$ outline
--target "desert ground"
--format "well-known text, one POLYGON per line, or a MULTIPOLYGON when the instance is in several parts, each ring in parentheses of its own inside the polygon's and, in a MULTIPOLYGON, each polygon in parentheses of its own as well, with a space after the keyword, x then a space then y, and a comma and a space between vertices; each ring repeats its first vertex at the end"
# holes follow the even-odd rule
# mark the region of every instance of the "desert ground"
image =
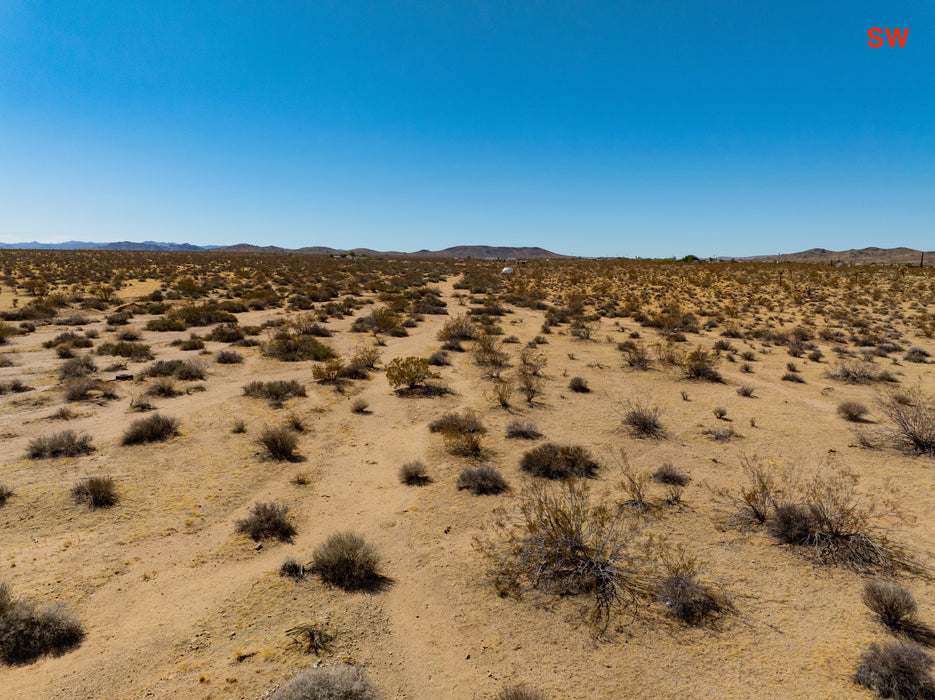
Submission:
POLYGON ((472 260, 386 260, 299 255, 47 251, 2 251, 0 263, 0 492, 0 581, 15 599, 75 621, 82 631, 71 642, 12 659, 13 641, 0 635, 0 696, 12 698, 271 698, 300 671, 358 665, 384 698, 495 698, 511 687, 519 698, 873 698, 877 694, 853 680, 866 650, 904 637, 931 644, 935 562, 935 377, 935 275, 932 268, 601 260, 530 260, 527 264, 472 260), (580 506, 584 549, 610 571, 612 589, 604 596, 587 571, 573 585, 520 562, 549 502, 560 510, 572 500, 580 506), (380 556, 376 573, 358 586, 328 580, 314 555, 329 536, 355 532, 380 556), (906 588, 919 606, 911 622, 893 631, 863 601, 867 583, 906 588), (251 535, 245 526, 257 503, 285 507, 292 533, 251 535), (126 439, 132 424, 155 416, 175 419, 178 427, 150 443, 126 439), (547 444, 578 448, 570 479, 557 479, 561 458, 535 460, 527 454, 547 444), (497 469, 509 488, 499 493, 474 494, 469 469, 497 469), (101 476, 113 491, 113 504, 90 504, 77 486, 101 476), (251 382, 296 382, 301 391, 267 396, 251 382), (399 470, 412 461, 423 463, 404 484, 399 470), (541 436, 511 438, 518 422, 541 436), (455 429, 429 429, 446 415, 455 429), (600 537, 617 557, 601 559, 600 537), (686 584, 676 602, 671 583, 686 584))

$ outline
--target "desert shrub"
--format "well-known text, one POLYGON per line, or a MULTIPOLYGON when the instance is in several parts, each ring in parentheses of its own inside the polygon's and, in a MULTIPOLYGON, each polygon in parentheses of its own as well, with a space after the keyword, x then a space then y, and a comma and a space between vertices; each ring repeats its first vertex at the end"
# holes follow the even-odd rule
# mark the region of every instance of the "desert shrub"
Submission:
POLYGON ((151 396, 164 397, 164 398, 177 396, 181 393, 176 389, 174 381, 169 377, 159 377, 148 387, 145 393, 151 396))
POLYGON ((629 340, 618 344, 617 348, 624 354, 624 359, 631 368, 644 370, 649 368, 651 361, 646 346, 641 342, 637 342, 629 340))
POLYGON ((63 387, 65 399, 69 401, 80 401, 88 399, 91 391, 97 390, 100 384, 98 381, 85 377, 68 380, 63 387))
POLYGON ((842 401, 837 408, 837 414, 848 422, 864 422, 868 409, 865 405, 855 401, 842 401))
POLYGON ((294 380, 278 380, 269 382, 253 381, 243 387, 243 394, 248 397, 268 399, 275 406, 280 405, 286 400, 295 397, 305 397, 307 394, 304 386, 294 380))
MULTIPOLYGON (((182 319, 165 317, 166 318, 153 319, 149 320, 145 326, 145 330, 157 332, 184 331, 189 327, 182 319)), ((165 308, 161 305, 154 309, 153 306, 149 308, 154 310, 149 313, 164 312, 165 308)))
POLYGON ((523 686, 509 686, 500 691, 496 697, 496 700, 547 700, 545 694, 536 689, 527 688, 523 686))
POLYGON ((394 389, 406 388, 411 389, 425 384, 427 380, 437 376, 429 369, 428 359, 412 356, 395 358, 388 363, 385 369, 387 380, 394 389))
POLYGON ((509 439, 537 439, 543 436, 532 423, 523 423, 519 421, 513 421, 506 426, 506 437, 509 439))
POLYGON ((222 350, 214 357, 219 364, 233 364, 242 363, 244 358, 241 354, 231 350, 222 350))
POLYGON ((345 368, 344 363, 338 358, 332 358, 321 364, 315 366, 312 370, 313 379, 320 383, 328 383, 335 384, 341 381, 345 368))
POLYGON ((179 368, 184 364, 182 360, 160 360, 147 367, 143 374, 149 377, 167 377, 174 376, 179 368))
POLYGON ((97 348, 97 355, 108 355, 124 357, 134 361, 139 361, 152 360, 154 356, 149 345, 142 343, 121 341, 116 343, 104 343, 97 348))
POLYGON ((231 432, 235 434, 242 434, 246 432, 246 425, 244 419, 236 419, 232 425, 231 432))
POLYGON ((737 389, 737 394, 743 397, 753 397, 755 389, 751 386, 747 385, 743 385, 737 389))
POLYGON ((294 413, 290 413, 286 418, 286 425, 289 429, 299 433, 304 433, 307 429, 301 417, 294 413))
POLYGON ((92 358, 88 355, 81 356, 72 358, 66 361, 59 370, 59 377, 64 380, 81 377, 85 377, 97 371, 97 367, 92 358))
POLYGON ((12 326, 0 320, 0 346, 8 343, 10 337, 17 335, 17 330, 12 326))
POLYGON ((668 485, 686 486, 690 482, 690 477, 679 470, 675 466, 670 463, 665 463, 652 474, 652 478, 655 482, 668 485))
POLYGON ((723 428, 704 429, 701 433, 716 441, 730 441, 730 440, 742 438, 743 436, 735 431, 732 427, 721 427, 723 428))
POLYGON ((87 504, 91 509, 110 507, 117 503, 118 497, 114 480, 109 477, 89 477, 82 480, 72 488, 72 499, 79 504, 87 504))
POLYGON ((788 372, 782 375, 781 380, 793 383, 805 383, 805 381, 798 373, 788 372))
POLYGON ((586 380, 584 378, 576 376, 571 379, 569 383, 569 389, 574 392, 581 393, 588 393, 591 391, 586 380))
POLYGON ((366 412, 370 404, 365 399, 358 397, 353 400, 351 406, 351 411, 356 414, 362 414, 366 412))
POLYGON ((60 606, 51 606, 39 611, 31 602, 13 598, 7 584, 0 582, 0 661, 9 664, 21 664, 31 662, 44 655, 59 656, 80 644, 85 635, 82 626, 72 615, 60 606))
POLYGON ((332 535, 316 549, 313 555, 312 570, 326 582, 346 590, 359 590, 374 587, 383 578, 379 572, 380 558, 375 549, 356 533, 345 532, 332 535))
POLYGON ((935 455, 935 397, 917 388, 903 393, 890 392, 883 395, 878 401, 879 408, 892 424, 886 435, 894 445, 908 452, 935 455))
POLYGON ((477 330, 475 324, 466 315, 460 315, 447 319, 443 326, 436 335, 436 339, 440 341, 460 341, 473 340, 477 334, 477 330))
POLYGON ((700 625, 709 620, 732 610, 732 606, 725 596, 712 585, 704 581, 700 575, 701 567, 697 559, 682 550, 667 553, 662 557, 663 571, 656 593, 657 601, 665 605, 667 613, 687 625, 700 625))
POLYGON ((400 468, 399 475, 400 480, 403 484, 411 486, 424 486, 432 480, 428 477, 426 465, 422 462, 417 460, 406 463, 400 468))
POLYGON ((203 339, 195 337, 179 342, 179 348, 184 351, 190 351, 201 350, 205 348, 205 344, 203 339))
POLYGON ((508 378, 501 377, 493 380, 489 395, 485 391, 485 396, 490 399, 503 408, 509 408, 513 394, 515 390, 515 384, 513 380, 508 378))
POLYGON ((383 334, 393 337, 404 337, 408 335, 402 324, 402 316, 386 307, 377 307, 368 316, 357 317, 350 328, 351 332, 360 333, 372 332, 374 335, 383 334))
POLYGON ((876 579, 865 582, 862 598, 863 603, 880 618, 884 625, 897 632, 908 629, 916 625, 915 618, 917 606, 910 592, 901 586, 876 579))
POLYGON ((502 348, 502 343, 492 334, 486 331, 475 337, 472 353, 475 362, 481 367, 485 378, 498 378, 507 365, 508 355, 502 348))
POLYGON ((558 595, 588 595, 593 597, 592 621, 605 627, 615 606, 634 602, 649 592, 647 580, 648 544, 639 541, 640 523, 625 507, 603 502, 592 503, 587 483, 580 480, 566 480, 556 484, 538 481, 533 483, 521 494, 518 514, 502 512, 494 524, 490 540, 478 543, 491 560, 495 584, 501 593, 519 595, 527 587, 558 595))
POLYGON ((772 473, 768 468, 760 464, 756 458, 744 456, 741 460, 741 466, 745 474, 747 483, 742 486, 737 495, 725 489, 714 492, 730 505, 733 511, 730 519, 732 524, 744 527, 766 523, 777 503, 778 486, 772 473))
POLYGON ((14 496, 14 491, 6 486, 7 485, 0 484, 0 506, 4 505, 10 497, 14 496))
POLYGON ((861 655, 861 661, 854 675, 855 682, 876 692, 880 697, 906 700, 930 698, 935 697, 935 683, 929 671, 933 661, 918 644, 907 640, 897 640, 881 645, 873 643, 861 655))
POLYGON ((122 436, 122 444, 127 445, 165 441, 179 434, 179 422, 176 418, 162 415, 157 413, 151 416, 133 421, 122 436))
POLYGON ((550 479, 567 479, 573 477, 593 477, 598 469, 598 465, 587 450, 580 446, 557 445, 553 443, 545 443, 526 452, 521 459, 520 468, 534 476, 550 479))
POLYGON ((498 470, 489 466, 463 468, 460 473, 457 482, 458 490, 469 490, 476 495, 495 495, 509 490, 509 486, 498 470))
POLYGON ((261 433, 257 441, 266 451, 269 458, 279 461, 297 461, 299 457, 297 452, 298 438, 295 431, 286 426, 266 426, 261 433))
POLYGON ((624 406, 623 421, 636 437, 644 438, 648 437, 657 438, 662 437, 665 432, 660 419, 661 411, 657 406, 651 406, 632 401, 624 406))
POLYGON ((708 351, 699 346, 689 353, 681 364, 682 369, 685 375, 688 379, 709 381, 714 382, 719 382, 724 381, 716 368, 719 358, 708 351))
POLYGON ((886 371, 877 372, 874 368, 867 363, 863 362, 853 362, 845 360, 841 360, 835 367, 835 368, 827 373, 828 378, 852 384, 864 384, 872 382, 896 382, 895 378, 886 371))
POLYGON ((930 355, 930 353, 920 346, 913 346, 908 349, 903 358, 905 361, 917 363, 924 363, 930 355))
POLYGON ((237 531, 244 534, 257 541, 265 539, 276 539, 287 542, 291 542, 297 531, 288 518, 288 507, 274 503, 264 503, 256 502, 247 517, 236 522, 237 531))
POLYGON ((89 454, 95 450, 91 442, 91 436, 86 434, 79 435, 72 430, 67 430, 48 436, 38 437, 31 441, 27 448, 27 456, 32 459, 40 459, 64 457, 72 457, 89 454))
POLYGON ((245 337, 245 332, 240 326, 235 323, 233 324, 224 324, 216 326, 207 336, 207 339, 215 342, 232 343, 240 340, 245 337))
POLYGON ((448 413, 429 423, 429 431, 435 433, 441 433, 445 435, 453 434, 466 433, 481 434, 486 433, 486 429, 479 418, 472 411, 468 410, 462 414, 454 413, 448 413))
POLYGON ((0 382, 0 395, 4 395, 8 393, 21 393, 33 390, 33 387, 29 386, 19 379, 15 379, 8 382, 0 382))
POLYGON ((263 344, 262 350, 265 355, 283 361, 289 362, 313 360, 323 361, 336 356, 333 350, 319 341, 313 336, 300 333, 294 329, 282 328, 273 334, 269 341, 263 344))
POLYGON ((360 667, 343 664, 335 667, 323 667, 301 672, 294 677, 291 681, 272 696, 272 700, 378 700, 381 696, 375 686, 360 667))
POLYGON ((288 557, 281 563, 279 570, 279 575, 285 577, 296 579, 303 579, 306 573, 306 568, 293 557, 288 557))

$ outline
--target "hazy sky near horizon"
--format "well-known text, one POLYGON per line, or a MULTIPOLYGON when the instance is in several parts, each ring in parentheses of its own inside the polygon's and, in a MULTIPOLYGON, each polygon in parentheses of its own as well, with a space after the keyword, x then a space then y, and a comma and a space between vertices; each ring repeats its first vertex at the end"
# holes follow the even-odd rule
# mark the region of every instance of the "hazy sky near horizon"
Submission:
POLYGON ((465 244, 536 245, 572 255, 670 256, 746 255, 868 246, 935 247, 935 2, 907 2, 620 2, 396 2, 59 2, 0 0, 0 241, 120 240, 415 250, 465 244), (870 27, 910 29, 903 48, 867 46, 870 27))

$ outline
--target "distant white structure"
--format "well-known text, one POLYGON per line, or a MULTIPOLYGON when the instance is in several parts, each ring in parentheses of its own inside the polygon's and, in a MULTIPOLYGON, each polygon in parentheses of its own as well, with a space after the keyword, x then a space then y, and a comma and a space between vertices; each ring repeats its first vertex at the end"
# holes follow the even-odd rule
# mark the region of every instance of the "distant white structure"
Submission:
POLYGON ((514 271, 512 267, 504 267, 501 272, 501 274, 512 274, 514 271))

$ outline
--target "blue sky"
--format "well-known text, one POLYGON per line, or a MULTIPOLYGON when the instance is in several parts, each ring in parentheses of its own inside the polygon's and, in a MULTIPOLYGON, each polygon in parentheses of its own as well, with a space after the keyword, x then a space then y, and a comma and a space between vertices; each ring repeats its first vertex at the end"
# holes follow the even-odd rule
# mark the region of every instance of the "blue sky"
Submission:
POLYGON ((874 245, 935 249, 935 2, 914 2, 483 2, 92 2, 0 2, 0 241, 151 240, 206 244, 251 243, 413 250, 464 244, 537 245, 568 254, 641 256, 738 255, 874 245), (909 27, 904 48, 868 47, 870 27, 909 27))

